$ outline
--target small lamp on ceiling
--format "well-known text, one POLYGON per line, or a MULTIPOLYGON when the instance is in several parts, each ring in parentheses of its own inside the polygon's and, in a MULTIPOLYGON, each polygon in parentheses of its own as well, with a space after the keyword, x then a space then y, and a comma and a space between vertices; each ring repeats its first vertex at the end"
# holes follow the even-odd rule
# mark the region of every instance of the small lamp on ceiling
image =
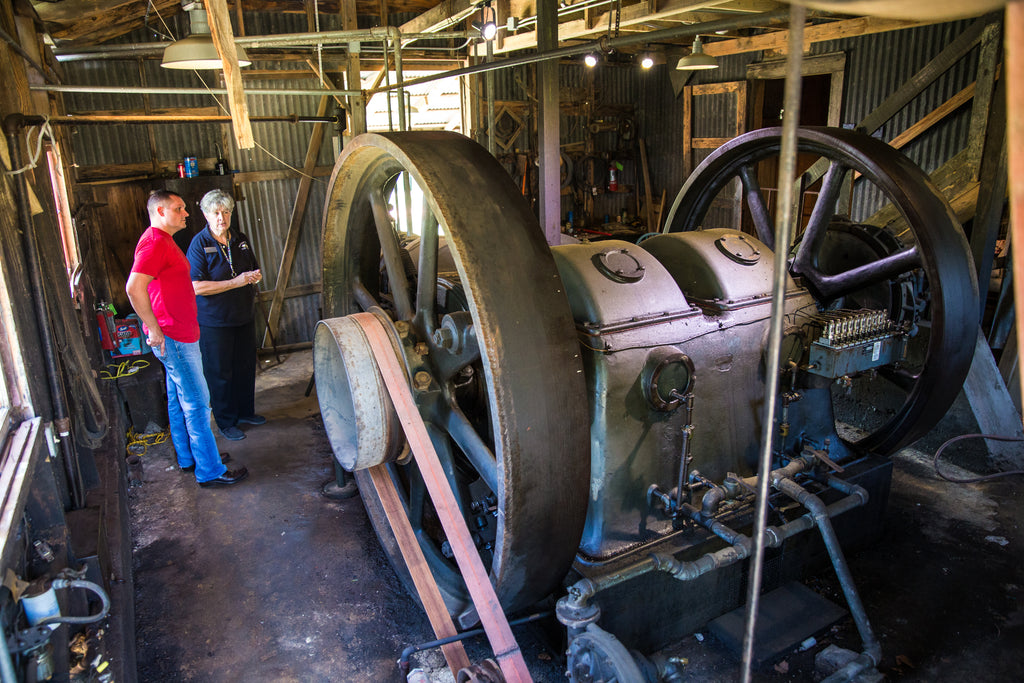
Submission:
POLYGON ((648 54, 641 55, 640 63, 641 67, 646 70, 652 68, 654 65, 655 61, 652 55, 648 54))
POLYGON ((584 63, 587 67, 592 68, 596 66, 599 60, 595 53, 589 53, 584 56, 584 63))
MULTIPOLYGON (((161 66, 170 69, 221 69, 223 65, 219 54, 212 40, 205 8, 198 2, 185 2, 183 7, 188 11, 191 33, 189 37, 176 41, 165 49, 161 66)), ((248 58, 244 48, 237 46, 238 66, 242 67, 249 66, 252 62, 248 58)))
POLYGON ((676 66, 676 70, 705 70, 718 68, 718 64, 717 60, 714 56, 706 54, 703 50, 701 39, 698 35, 694 40, 691 53, 681 58, 676 66))
POLYGON ((486 2, 483 6, 481 13, 482 22, 472 22, 472 26, 478 30, 482 39, 486 41, 491 41, 496 37, 498 28, 496 22, 496 12, 491 6, 490 2, 486 2))

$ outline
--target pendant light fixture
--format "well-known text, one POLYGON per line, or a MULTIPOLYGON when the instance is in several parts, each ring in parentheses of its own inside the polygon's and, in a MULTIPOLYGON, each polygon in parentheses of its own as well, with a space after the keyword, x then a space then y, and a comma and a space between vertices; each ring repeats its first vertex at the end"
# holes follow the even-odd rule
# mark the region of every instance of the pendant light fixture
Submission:
POLYGON ((703 50, 701 39, 698 35, 694 40, 691 54, 681 58, 677 64, 676 70, 706 70, 718 68, 718 64, 717 60, 714 56, 706 54, 703 50))
MULTIPOLYGON (((211 35, 206 11, 201 2, 186 0, 182 7, 188 12, 191 29, 191 36, 175 42, 165 49, 161 66, 170 69, 220 69, 224 67, 211 35)), ((252 64, 242 46, 236 46, 239 67, 244 67, 252 64)))

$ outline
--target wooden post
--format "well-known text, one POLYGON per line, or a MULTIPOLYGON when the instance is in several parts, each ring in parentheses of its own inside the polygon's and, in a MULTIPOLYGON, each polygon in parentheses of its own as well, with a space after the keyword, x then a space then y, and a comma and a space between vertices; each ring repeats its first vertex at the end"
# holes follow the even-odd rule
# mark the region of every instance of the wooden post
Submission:
POLYGON ((228 102, 238 149, 251 149, 255 147, 255 142, 251 127, 241 74, 239 70, 237 53, 226 0, 206 0, 209 24, 213 41, 222 62, 226 87, 228 91, 228 102))
MULTIPOLYGON (((348 97, 347 111, 348 119, 347 134, 351 137, 366 132, 366 103, 364 97, 354 95, 348 97)), ((362 90, 360 54, 357 50, 361 48, 359 43, 350 43, 346 55, 346 88, 350 90, 362 90)), ((358 30, 356 0, 341 0, 340 8, 342 16, 342 30, 358 30)))
MULTIPOLYGON (((367 470, 372 480, 420 599, 437 639, 442 639, 457 635, 456 629, 451 619, 439 589, 424 556, 417 537, 405 512, 404 507, 386 465, 377 465, 367 470)), ((470 661, 461 641, 440 646, 453 676, 457 677, 460 670, 470 666, 470 661)))
MULTIPOLYGON (((275 293, 269 308, 268 325, 262 344, 264 349, 272 334, 276 339, 287 286, 301 234, 301 226, 305 213, 313 173, 319 153, 325 127, 325 123, 315 123, 304 163, 303 172, 293 207, 281 261, 275 282, 275 293)), ((325 95, 320 98, 317 116, 326 116, 329 97, 325 95)))
MULTIPOLYGON (((1010 197, 1010 211, 1013 259, 1014 296, 1016 303, 1016 326, 1018 349, 1024 346, 1018 341, 1024 339, 1024 247, 1024 191, 1024 1, 1007 2, 1005 24, 1005 51, 1007 102, 1007 138, 1010 197)), ((1021 396, 1024 396, 1024 373, 1020 373, 1021 396)))

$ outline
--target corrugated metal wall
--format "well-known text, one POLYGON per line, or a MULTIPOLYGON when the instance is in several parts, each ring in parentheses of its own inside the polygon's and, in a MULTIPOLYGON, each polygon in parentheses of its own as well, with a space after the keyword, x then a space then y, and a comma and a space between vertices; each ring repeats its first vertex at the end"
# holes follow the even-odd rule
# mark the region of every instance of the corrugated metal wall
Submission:
MULTIPOLYGON (((559 65, 559 84, 563 106, 561 119, 562 143, 582 155, 582 144, 590 135, 586 124, 634 113, 635 137, 645 140, 655 198, 666 189, 668 206, 686 179, 682 151, 682 101, 674 96, 670 80, 672 63, 644 71, 631 64, 605 63, 591 70, 575 59, 559 65)), ((814 45, 813 54, 844 52, 847 56, 842 125, 852 126, 923 66, 970 23, 956 22, 814 45)), ((255 243, 265 270, 265 288, 275 288, 277 272, 299 182, 297 177, 240 184, 236 221, 255 243)), ((253 132, 262 148, 242 153, 228 149, 231 166, 240 171, 273 171, 302 165, 312 125, 256 123, 253 132)), ((148 132, 141 126, 80 127, 74 134, 75 161, 82 166, 150 161, 148 132)), ((195 73, 162 70, 156 61, 108 61, 65 63, 69 83, 105 85, 199 86, 195 73)), ((978 49, 974 50, 882 128, 880 136, 887 141, 975 79, 978 49)), ((910 157, 929 172, 959 152, 966 141, 969 107, 965 106, 903 149, 910 157)), ((177 159, 188 153, 213 157, 215 145, 231 138, 223 125, 153 126, 158 159, 177 159)), ((290 285, 320 282, 320 234, 326 178, 313 181, 290 285)), ((635 141, 623 140, 617 129, 594 133, 594 160, 584 160, 600 176, 607 172, 607 155, 623 164, 621 183, 638 188, 639 160, 635 141)), ((278 341, 285 344, 309 340, 318 315, 319 295, 287 299, 278 341)), ((496 100, 532 103, 536 95, 535 66, 495 71, 496 100)), ((64 95, 67 111, 144 109, 142 95, 64 95)), ((248 97, 251 115, 310 114, 316 111, 317 97, 248 97)), ((292 14, 246 14, 246 34, 253 35, 307 31, 305 16, 292 14)), ((731 99, 709 97, 698 103, 695 135, 721 136, 719 121, 734 119, 731 99)), ((689 84, 744 81, 748 64, 761 58, 759 52, 721 58, 719 70, 694 73, 689 84)), ((594 216, 635 212, 635 195, 600 193, 594 200, 594 216)), ((213 96, 153 96, 148 99, 151 108, 216 106, 213 96)), ((314 79, 246 81, 249 90, 318 86, 314 79)), ((534 121, 529 117, 513 149, 535 150, 534 121)), ((329 130, 319 151, 318 165, 333 164, 332 134, 329 130)), ((877 208, 878 198, 865 194, 854 207, 861 216, 877 208)), ((301 62, 254 64, 255 69, 303 68, 301 62)), ((321 30, 339 29, 335 17, 321 17, 321 30)), ((125 38, 125 42, 140 42, 150 38, 140 33, 125 38)), ((470 79, 472 89, 483 88, 484 77, 470 79)), ((173 28, 178 36, 185 32, 182 17, 173 28)), ((563 200, 563 216, 572 208, 571 200, 563 200)))
MULTIPOLYGON (((844 127, 852 127, 926 64, 969 25, 969 20, 814 44, 810 54, 846 53, 847 57, 841 122, 844 127)), ((686 180, 682 150, 683 100, 674 96, 669 79, 671 65, 660 65, 651 70, 652 87, 642 89, 640 97, 640 135, 645 138, 649 149, 659 150, 651 159, 653 185, 667 187, 672 198, 686 180)), ((976 47, 881 128, 878 135, 887 142, 976 79, 978 51, 976 47)), ((966 143, 970 108, 967 104, 903 148, 905 154, 929 173, 961 151, 966 143)), ((746 65, 760 59, 760 52, 719 58, 720 68, 710 72, 696 72, 688 84, 727 82, 746 79, 746 65)), ((696 104, 695 135, 705 120, 716 121, 732 114, 714 107, 727 107, 726 98, 700 98, 696 104)), ((881 198, 872 192, 858 193, 854 206, 854 217, 865 217, 880 208, 881 198)), ((704 127, 700 135, 714 135, 714 128, 704 127)))
MULTIPOLYGON (((302 167, 314 124, 266 123, 253 123, 257 149, 241 151, 234 148, 233 137, 227 124, 152 125, 157 160, 176 160, 189 154, 214 158, 216 145, 222 145, 232 169, 239 172, 278 171, 302 167)), ((237 184, 234 225, 253 240, 264 272, 263 290, 274 290, 300 179, 295 177, 237 184)), ((65 63, 69 83, 88 85, 178 87, 203 87, 195 72, 162 69, 157 60, 107 60, 65 63)), ((72 142, 76 161, 80 166, 150 162, 149 135, 145 126, 85 126, 75 129, 72 142)), ((312 180, 289 286, 320 282, 320 235, 328 175, 312 180)), ((319 316, 320 294, 286 298, 276 341, 281 344, 309 341, 319 316)), ((248 96, 250 116, 313 115, 317 110, 317 96, 248 96)), ((64 94, 66 111, 119 110, 144 110, 143 95, 64 94)), ((245 14, 248 35, 306 31, 304 15, 282 14, 245 14)), ((149 95, 150 108, 219 107, 217 98, 211 95, 149 95)), ((290 80, 246 80, 246 91, 320 87, 314 78, 290 80)), ((335 127, 328 125, 317 159, 317 166, 333 166, 335 127)), ((300 62, 253 63, 252 69, 298 69, 306 66, 300 62)), ((150 38, 140 32, 127 37, 124 42, 141 42, 150 38)), ((220 87, 212 71, 203 76, 210 87, 220 87)), ((333 19, 320 18, 323 30, 338 28, 327 23, 333 19)), ((185 35, 184 24, 172 26, 176 35, 185 35)), ((338 107, 331 101, 328 113, 335 113, 338 107)))

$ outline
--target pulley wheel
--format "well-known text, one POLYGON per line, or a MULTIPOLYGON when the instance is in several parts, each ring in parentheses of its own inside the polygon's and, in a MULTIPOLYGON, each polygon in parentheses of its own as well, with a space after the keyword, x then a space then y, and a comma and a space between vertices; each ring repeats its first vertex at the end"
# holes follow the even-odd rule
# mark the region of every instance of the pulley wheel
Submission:
MULTIPOLYGON (((554 262, 537 221, 502 166, 479 145, 460 135, 442 131, 360 135, 345 148, 330 181, 323 230, 323 309, 328 318, 379 308, 391 320, 394 338, 401 342, 413 392, 435 447, 505 610, 510 611, 529 605, 555 590, 570 568, 582 534, 589 489, 589 427, 585 385, 573 321, 554 262), (413 255, 403 246, 418 243, 413 255)), ((467 604, 466 591, 414 460, 400 458, 387 463, 431 569, 451 611, 458 614, 467 604)), ((412 584, 368 474, 355 472, 372 523, 396 569, 412 593, 412 584)))
MULTIPOLYGON (((889 420, 857 442, 857 446, 885 455, 911 443, 924 434, 945 414, 961 387, 972 361, 978 322, 976 277, 964 233, 948 204, 923 171, 886 143, 857 132, 830 128, 803 128, 797 133, 800 159, 817 159, 824 173, 820 180, 803 178, 809 188, 819 188, 805 225, 792 245, 784 245, 790 254, 789 271, 809 289, 823 309, 832 306, 855 307, 877 302, 879 292, 908 290, 905 284, 916 281, 924 284, 909 288, 924 300, 918 303, 896 295, 886 298, 891 320, 913 326, 922 311, 928 321, 927 330, 911 341, 921 347, 910 351, 915 361, 885 375, 906 395, 889 420), (895 207, 900 219, 887 239, 880 239, 866 228, 850 230, 851 220, 839 214, 845 188, 849 188, 852 173, 860 173, 852 192, 870 193, 895 207), (870 257, 852 261, 838 257, 836 246, 853 235, 860 235, 870 257), (907 307, 917 310, 907 320, 907 307)), ((673 203, 665 225, 668 232, 732 226, 716 225, 713 206, 719 194, 737 188, 744 206, 744 219, 765 245, 774 243, 774 223, 758 179, 759 163, 768 161, 764 169, 777 168, 782 129, 768 128, 741 135, 710 154, 692 174, 673 203)))

